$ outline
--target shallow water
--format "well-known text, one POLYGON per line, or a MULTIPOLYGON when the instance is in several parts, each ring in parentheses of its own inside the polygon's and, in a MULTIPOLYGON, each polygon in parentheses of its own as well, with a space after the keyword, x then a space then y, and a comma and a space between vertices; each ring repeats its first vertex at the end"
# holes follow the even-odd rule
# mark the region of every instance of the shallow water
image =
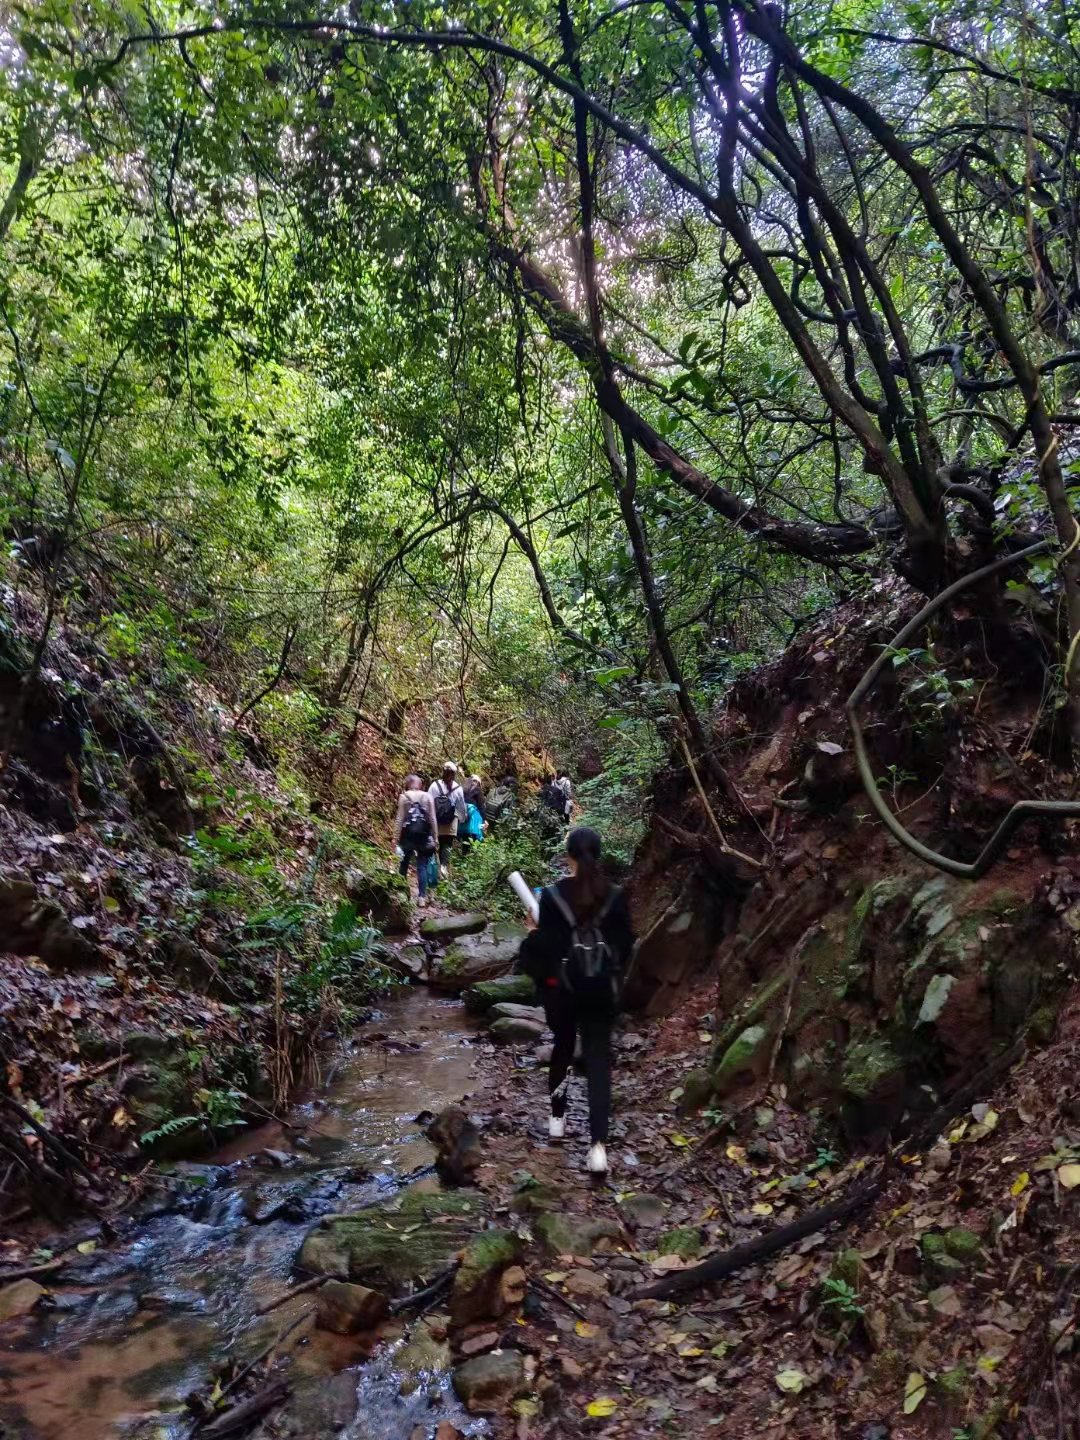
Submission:
MULTIPOLYGON (((7 1440, 177 1440, 191 1431, 191 1416, 180 1408, 190 1391, 206 1391, 212 1367, 230 1354, 251 1357, 311 1304, 306 1296, 258 1318, 257 1307, 287 1289, 295 1255, 318 1215, 357 1208, 392 1193, 403 1176, 432 1163, 433 1153, 413 1117, 463 1098, 475 1082, 474 1031, 460 1005, 415 988, 404 993, 355 1034, 348 1053, 331 1061, 321 1093, 295 1106, 287 1125, 270 1124, 248 1133, 210 1159, 224 1170, 219 1184, 197 1187, 186 1207, 135 1226, 119 1242, 80 1258, 50 1279, 54 1305, 0 1331, 0 1434, 7 1440), (286 1165, 266 1155, 268 1149, 290 1157, 286 1165)), ((469 1434, 480 1428, 465 1423, 444 1375, 431 1375, 414 1395, 402 1398, 391 1346, 366 1365, 357 1340, 316 1331, 294 1352, 292 1397, 285 1417, 296 1436, 345 1435, 350 1440, 408 1440, 418 1423, 433 1431, 438 1420, 451 1417, 469 1434)))

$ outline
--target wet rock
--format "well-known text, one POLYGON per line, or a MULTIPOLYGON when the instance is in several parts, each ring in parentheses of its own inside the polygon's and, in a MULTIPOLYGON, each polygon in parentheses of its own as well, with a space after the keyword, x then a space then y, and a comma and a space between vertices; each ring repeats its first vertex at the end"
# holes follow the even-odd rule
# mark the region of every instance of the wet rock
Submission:
POLYGON ((426 938, 441 941, 445 941, 480 932, 487 928, 488 921, 485 915, 475 912, 444 916, 429 916, 421 924, 419 933, 426 938))
POLYGON ((623 1238, 621 1227, 615 1221, 608 1219, 591 1219, 586 1216, 556 1212, 549 1212, 538 1217, 533 1227, 534 1233, 545 1252, 551 1255, 567 1255, 590 1257, 597 1248, 609 1248, 623 1238))
POLYGON ((319 1328, 347 1335, 371 1329, 385 1319, 389 1312, 389 1305, 386 1296, 380 1292, 361 1285, 335 1280, 328 1280, 318 1289, 316 1305, 316 1324, 319 1328))
POLYGON ((460 1327, 485 1319, 500 1318, 510 1306, 500 1284, 504 1273, 520 1259, 522 1251, 521 1241, 514 1232, 503 1229, 494 1229, 475 1234, 466 1247, 454 1279, 450 1302, 450 1312, 453 1323, 460 1327))
POLYGON ((455 1369, 453 1379, 455 1391, 470 1413, 493 1414, 506 1410, 514 1399, 526 1391, 527 1385, 523 1358, 517 1351, 495 1350, 467 1361, 455 1369))
POLYGON ((526 975, 508 974, 472 985, 464 991, 462 996, 466 1009, 474 1014, 485 1014, 498 1004, 507 1003, 530 1005, 536 1000, 536 988, 532 979, 526 975))
POLYGON ((0 1324, 29 1314, 47 1294, 46 1289, 27 1277, 0 1289, 0 1324))
POLYGON ((490 1022, 506 1018, 532 1021, 542 1026, 546 1023, 545 1014, 542 1007, 511 1002, 501 1001, 492 1006, 488 1012, 490 1022))
POLYGON ((394 1297, 429 1283, 468 1242, 482 1221, 477 1197, 447 1193, 413 1186, 400 1197, 396 1204, 370 1207, 346 1218, 331 1218, 309 1233, 298 1255, 298 1267, 306 1272, 359 1281, 394 1297))
POLYGON ((425 979, 427 968, 427 954, 422 944, 411 943, 385 951, 384 963, 392 970, 403 978, 418 981, 425 979))
POLYGON ((435 989, 450 993, 459 993, 472 986, 498 977, 509 971, 515 960, 521 943, 515 936, 501 940, 490 934, 468 934, 455 941, 433 967, 429 982, 435 989))
POLYGON ((120 1039, 120 1049, 135 1059, 158 1059, 168 1055, 175 1049, 177 1042, 175 1038, 152 1031, 139 1029, 122 1032, 120 1039))
POLYGON ((402 1373, 400 1393, 404 1395, 412 1394, 434 1374, 449 1369, 452 1359, 444 1317, 426 1317, 415 1326, 407 1342, 395 1357, 395 1368, 402 1373))
POLYGON ((435 1432, 434 1440, 464 1440, 463 1432, 451 1422, 447 1421, 442 1421, 438 1426, 435 1432))
POLYGON ((437 1148, 436 1166, 442 1178, 452 1185, 464 1185, 472 1183, 472 1178, 480 1163, 479 1132, 460 1106, 448 1106, 426 1128, 425 1135, 437 1148))
POLYGON ((544 1023, 522 1018, 505 1017, 496 1020, 490 1027, 491 1038, 498 1044, 535 1043, 542 1039, 544 1034, 544 1023))

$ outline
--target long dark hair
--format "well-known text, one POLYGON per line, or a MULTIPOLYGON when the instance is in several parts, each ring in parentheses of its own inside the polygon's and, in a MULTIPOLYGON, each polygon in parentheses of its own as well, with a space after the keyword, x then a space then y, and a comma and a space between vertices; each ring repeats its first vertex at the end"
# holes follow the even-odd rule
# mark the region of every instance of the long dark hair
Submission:
POLYGON ((577 874, 570 882, 572 889, 571 907, 579 920, 588 920, 601 906, 611 887, 611 883, 600 867, 602 840, 600 834, 590 827, 582 826, 571 830, 566 843, 567 855, 577 863, 577 874))

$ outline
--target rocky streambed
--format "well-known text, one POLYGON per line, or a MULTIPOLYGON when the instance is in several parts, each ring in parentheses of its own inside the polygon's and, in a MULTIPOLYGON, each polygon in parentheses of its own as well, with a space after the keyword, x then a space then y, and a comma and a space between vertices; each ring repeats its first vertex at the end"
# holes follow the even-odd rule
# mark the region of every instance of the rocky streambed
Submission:
POLYGON ((497 1314, 520 1297, 521 1279, 489 1230, 478 1190, 443 1191, 433 1172, 434 1150, 414 1117, 460 1099, 477 1084, 477 1025, 458 1002, 417 986, 390 1000, 334 1061, 322 1092, 296 1106, 286 1121, 249 1133, 207 1163, 172 1166, 165 1194, 91 1239, 60 1238, 63 1265, 0 1290, 10 1312, 0 1323, 0 1431, 12 1440, 99 1440, 120 1435, 142 1440, 239 1433, 401 1440, 483 1433, 483 1414, 524 1384, 523 1359, 463 1354, 452 1333, 479 1308, 497 1314), (284 1387, 264 1420, 222 1429, 232 1404, 220 1391, 233 1380, 235 1401, 258 1395, 280 1376, 284 1387), (454 1285, 413 1307, 407 1297, 440 1276, 464 1252, 454 1285), (279 1301, 294 1285, 327 1276, 325 1286, 279 1301), (252 1374, 235 1384, 237 1373, 254 1359, 252 1374))

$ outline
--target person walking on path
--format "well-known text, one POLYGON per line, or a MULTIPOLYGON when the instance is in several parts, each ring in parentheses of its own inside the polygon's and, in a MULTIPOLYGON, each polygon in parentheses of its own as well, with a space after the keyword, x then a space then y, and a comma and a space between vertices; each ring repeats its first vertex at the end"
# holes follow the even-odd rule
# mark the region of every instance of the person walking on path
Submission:
POLYGON ((521 945, 516 969, 530 975, 537 984, 554 1041, 549 1068, 550 1139, 564 1139, 567 1091, 576 1038, 580 1033, 588 1088, 590 1141, 586 1168, 594 1175, 606 1174, 611 1101, 611 1031, 618 1008, 620 982, 634 945, 631 919, 623 891, 611 883, 600 867, 601 835, 586 826, 572 830, 565 845, 572 873, 541 893, 538 920, 521 945))
POLYGON ((428 884, 428 865, 436 847, 437 821, 434 801, 418 775, 406 776, 405 787, 399 796, 394 826, 394 846, 401 859, 400 874, 407 878, 410 862, 415 855, 418 889, 418 903, 421 908, 425 906, 428 884))
POLYGON ((459 839, 464 853, 473 841, 484 841, 487 827, 486 804, 482 780, 479 775, 471 775, 463 787, 463 791, 467 807, 467 817, 465 823, 459 829, 459 839))
POLYGON ((565 769, 561 769, 558 773, 555 783, 556 788, 560 791, 565 800, 563 815, 565 822, 569 824, 572 812, 573 794, 571 781, 565 769))
POLYGON ((457 764, 447 761, 443 767, 442 776, 434 781, 429 789, 434 805, 437 824, 440 873, 444 879, 449 873, 450 859, 459 824, 467 820, 467 805, 462 788, 457 781, 457 764))

